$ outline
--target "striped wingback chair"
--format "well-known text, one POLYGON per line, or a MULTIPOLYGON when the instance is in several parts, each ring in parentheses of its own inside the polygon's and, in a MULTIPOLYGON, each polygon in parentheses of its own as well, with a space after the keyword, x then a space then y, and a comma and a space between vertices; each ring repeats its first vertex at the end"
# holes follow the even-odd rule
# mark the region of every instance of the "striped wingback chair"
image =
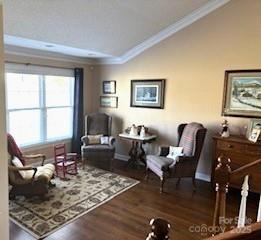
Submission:
POLYGON ((180 124, 178 127, 178 147, 183 147, 183 156, 180 156, 175 160, 166 156, 169 154, 169 147, 161 147, 159 155, 147 155, 146 160, 147 165, 146 178, 148 181, 149 173, 151 172, 155 173, 161 179, 160 192, 163 193, 163 186, 165 181, 167 177, 178 178, 177 184, 179 184, 181 178, 187 177, 191 177, 194 188, 196 188, 195 179, 195 175, 199 159, 203 145, 207 129, 203 127, 203 124, 193 122, 188 124, 180 124))

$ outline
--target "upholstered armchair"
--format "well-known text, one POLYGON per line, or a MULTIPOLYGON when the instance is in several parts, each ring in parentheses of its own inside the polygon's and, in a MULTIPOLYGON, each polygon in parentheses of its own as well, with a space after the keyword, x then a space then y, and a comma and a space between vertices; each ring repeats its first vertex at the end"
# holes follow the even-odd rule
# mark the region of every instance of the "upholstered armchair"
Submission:
POLYGON ((111 136, 111 131, 112 117, 106 114, 102 113, 94 113, 85 117, 85 135, 81 139, 83 143, 81 150, 83 165, 84 166, 87 162, 101 168, 109 169, 111 170, 112 168, 115 150, 114 141, 115 143, 115 138, 111 136))
POLYGON ((146 179, 148 179, 150 171, 154 173, 159 177, 161 181, 160 190, 161 194, 163 191, 163 186, 166 178, 178 178, 177 184, 179 184, 181 178, 188 177, 192 178, 192 182, 195 190, 196 188, 195 179, 195 175, 199 159, 203 145, 207 129, 203 127, 203 125, 199 123, 191 123, 187 124, 182 124, 178 126, 178 147, 183 147, 183 156, 178 156, 175 160, 171 158, 167 157, 169 153, 169 147, 161 147, 159 155, 147 155, 146 160, 147 166, 146 175, 146 179))
POLYGON ((13 138, 9 133, 7 136, 9 158, 8 161, 8 165, 9 183, 11 187, 9 194, 10 199, 14 199, 17 196, 21 195, 26 197, 37 196, 44 198, 48 191, 49 187, 55 186, 50 182, 54 175, 55 168, 53 164, 44 164, 45 155, 39 154, 23 155, 20 150, 13 138), (26 159, 40 159, 42 163, 42 166, 34 167, 26 165, 26 159))

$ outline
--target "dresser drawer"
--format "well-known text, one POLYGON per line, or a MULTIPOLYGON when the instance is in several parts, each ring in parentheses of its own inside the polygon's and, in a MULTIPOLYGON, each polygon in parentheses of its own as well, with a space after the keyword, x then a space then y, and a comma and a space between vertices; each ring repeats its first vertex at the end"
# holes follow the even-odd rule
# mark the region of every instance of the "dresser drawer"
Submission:
POLYGON ((245 154, 239 153, 241 152, 231 151, 227 151, 219 149, 217 149, 215 158, 216 157, 215 161, 217 161, 218 157, 222 156, 226 157, 230 159, 232 164, 235 165, 235 164, 240 167, 246 164, 248 164, 257 159, 256 158, 256 157, 252 155, 245 154))
POLYGON ((246 148, 246 145, 239 143, 228 141, 224 141, 218 140, 217 143, 217 149, 223 150, 226 151, 237 152, 241 152, 241 153, 245 152, 246 148))
POLYGON ((251 145, 247 145, 246 148, 246 154, 255 155, 258 157, 256 158, 261 158, 261 146, 251 145))

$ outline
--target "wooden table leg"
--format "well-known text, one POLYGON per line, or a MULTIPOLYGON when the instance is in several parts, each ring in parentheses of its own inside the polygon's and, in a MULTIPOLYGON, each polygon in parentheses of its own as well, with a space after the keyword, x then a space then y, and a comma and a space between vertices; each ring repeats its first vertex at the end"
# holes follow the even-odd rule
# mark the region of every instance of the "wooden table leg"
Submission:
POLYGON ((140 143, 140 147, 139 160, 146 165, 145 152, 142 145, 144 144, 141 142, 140 143))
POLYGON ((129 158, 127 166, 134 165, 135 165, 138 159, 138 142, 136 141, 132 141, 132 146, 129 152, 129 154, 130 158, 129 158))

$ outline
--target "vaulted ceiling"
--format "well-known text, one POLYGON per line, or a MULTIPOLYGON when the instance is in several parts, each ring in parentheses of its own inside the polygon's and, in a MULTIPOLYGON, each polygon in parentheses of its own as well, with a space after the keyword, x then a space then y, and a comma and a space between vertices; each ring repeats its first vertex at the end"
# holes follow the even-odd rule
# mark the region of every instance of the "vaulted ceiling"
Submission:
POLYGON ((5 41, 6 45, 26 48, 59 53, 80 57, 93 57, 97 58, 112 57, 120 57, 175 23, 179 23, 183 19, 205 7, 221 1, 224 5, 228 0, 139 0, 37 0, 4 0, 4 23, 5 41))

